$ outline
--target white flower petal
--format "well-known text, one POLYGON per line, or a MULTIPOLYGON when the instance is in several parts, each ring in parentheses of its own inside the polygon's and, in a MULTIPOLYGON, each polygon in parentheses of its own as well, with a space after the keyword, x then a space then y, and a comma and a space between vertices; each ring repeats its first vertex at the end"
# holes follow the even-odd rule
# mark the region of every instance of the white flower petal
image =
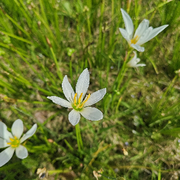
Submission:
POLYGON ((102 99, 106 93, 106 88, 99 90, 91 94, 90 98, 88 100, 84 105, 84 107, 92 105, 96 103, 102 99))
POLYGON ((54 103, 64 107, 71 108, 72 107, 70 102, 68 102, 68 101, 56 96, 48 96, 47 98, 53 101, 54 103))
POLYGON ((146 66, 146 64, 145 64, 137 64, 136 67, 142 66, 141 67, 146 66))
POLYGON ((139 45, 141 45, 145 43, 145 41, 146 43, 150 35, 153 30, 154 29, 150 26, 147 30, 146 28, 146 32, 145 30, 144 32, 139 39, 136 44, 139 45))
POLYGON ((136 58, 135 60, 136 64, 139 62, 140 62, 140 58, 136 58))
POLYGON ((9 141, 9 138, 13 138, 12 134, 7 130, 7 126, 2 122, 0 120, 0 136, 1 138, 9 141))
POLYGON ((146 30, 147 28, 148 30, 149 24, 149 20, 144 19, 139 25, 135 33, 134 37, 136 37, 138 34, 139 38, 146 30))
POLYGON ((69 113, 68 118, 69 120, 72 125, 74 126, 79 123, 80 119, 80 113, 74 110, 73 110, 69 113))
POLYGON ((145 39, 147 40, 143 43, 145 43, 147 42, 156 36, 165 29, 168 25, 164 25, 157 28, 154 28, 151 32, 148 38, 149 39, 145 39))
POLYGON ((12 158, 14 151, 14 149, 10 147, 6 149, 0 153, 0 167, 1 167, 5 164, 12 158))
POLYGON ((144 64, 136 64, 141 61, 139 60, 141 59, 137 58, 137 54, 135 50, 134 52, 133 50, 134 56, 127 64, 127 66, 132 67, 145 66, 147 65, 144 64))
POLYGON ((135 51, 133 51, 134 55, 133 59, 137 59, 137 52, 135 51))
POLYGON ((81 99, 83 99, 84 95, 85 96, 89 86, 89 79, 90 81, 89 72, 87 68, 80 74, 80 75, 77 82, 76 87, 76 92, 78 96, 78 98, 81 94, 82 92, 83 94, 81 99))
POLYGON ((26 148, 24 146, 20 145, 20 146, 16 148, 16 156, 21 159, 23 159, 27 157, 28 156, 28 152, 26 148))
POLYGON ((9 146, 7 143, 7 141, 1 138, 0 139, 0 148, 4 148, 9 146))
POLYGON ((86 107, 80 112, 83 117, 89 120, 96 121, 101 120, 103 117, 103 113, 99 110, 96 108, 88 107, 86 107))
POLYGON ((63 80, 62 85, 63 92, 67 100, 71 102, 73 100, 74 96, 74 94, 75 94, 73 89, 71 85, 68 80, 67 75, 66 75, 63 80))
POLYGON ((127 66, 132 67, 136 67, 136 65, 140 60, 141 59, 137 58, 137 54, 135 50, 134 52, 133 50, 134 56, 127 64, 127 66))
POLYGON ((140 52, 144 52, 144 47, 142 47, 136 44, 131 44, 131 48, 132 47, 138 51, 140 52))
POLYGON ((125 25, 127 31, 130 37, 131 39, 133 34, 134 28, 132 20, 126 11, 121 8, 121 11, 125 25))
POLYGON ((121 28, 119 28, 120 31, 122 35, 127 41, 128 43, 130 40, 130 39, 129 35, 125 29, 121 28))
POLYGON ((34 134, 37 128, 37 124, 34 124, 31 129, 26 132, 20 140, 20 144, 21 143, 23 142, 34 134))
POLYGON ((13 123, 13 124, 11 129, 14 136, 15 136, 19 139, 21 136, 23 132, 23 124, 22 120, 18 119, 13 123))

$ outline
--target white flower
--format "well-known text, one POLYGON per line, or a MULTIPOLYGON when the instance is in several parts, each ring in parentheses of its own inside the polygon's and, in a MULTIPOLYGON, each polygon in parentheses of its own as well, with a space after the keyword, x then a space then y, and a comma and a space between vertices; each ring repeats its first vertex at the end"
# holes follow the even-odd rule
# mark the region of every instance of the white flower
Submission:
POLYGON ((9 147, 0 153, 0 167, 7 163, 12 157, 15 150, 17 158, 23 159, 27 157, 28 156, 28 152, 26 148, 20 144, 23 142, 34 134, 37 128, 37 124, 34 124, 32 128, 25 134, 21 137, 21 136, 23 132, 23 124, 22 120, 18 119, 13 123, 11 130, 12 130, 12 133, 11 133, 7 130, 7 126, 2 122, 0 120, 0 148, 2 148, 9 147))
POLYGON ((139 60, 141 59, 137 58, 137 53, 134 51, 133 50, 134 56, 127 64, 127 66, 132 67, 145 66, 147 65, 145 64, 136 64, 141 61, 139 60))
POLYGON ((96 108, 91 107, 87 107, 94 104, 102 99, 106 93, 106 88, 99 90, 95 92, 90 95, 90 94, 85 97, 87 90, 89 86, 89 79, 90 81, 89 72, 87 68, 80 74, 76 86, 76 94, 74 91, 68 80, 67 75, 65 76, 63 80, 62 85, 63 92, 67 100, 65 100, 56 96, 48 96, 47 98, 51 100, 55 103, 64 107, 70 108, 74 109, 69 113, 68 118, 71 124, 75 126, 75 125, 79 123, 80 118, 80 114, 84 117, 89 120, 95 121, 100 120, 104 117, 101 111, 96 108))
POLYGON ((147 42, 153 38, 166 28, 169 25, 164 25, 157 28, 149 27, 149 20, 145 19, 140 23, 133 37, 134 28, 132 20, 128 14, 121 8, 121 10, 126 29, 120 28, 119 29, 123 37, 126 39, 130 46, 138 51, 142 52, 144 51, 144 47, 141 47, 141 45, 147 42))

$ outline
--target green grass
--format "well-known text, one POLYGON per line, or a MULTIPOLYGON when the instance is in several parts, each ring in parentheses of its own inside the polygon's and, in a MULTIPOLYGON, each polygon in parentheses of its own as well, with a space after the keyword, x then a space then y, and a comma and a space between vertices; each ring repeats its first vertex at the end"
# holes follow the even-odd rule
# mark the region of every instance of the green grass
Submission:
POLYGON ((149 1, 136 0, 132 1, 84 0, 71 1, 43 0, 1 0, 0 5, 0 104, 0 120, 10 127, 15 120, 21 118, 28 129, 35 123, 39 125, 35 135, 28 140, 26 144, 29 154, 28 158, 21 160, 14 156, 7 164, 0 168, 0 179, 9 180, 20 179, 38 179, 36 172, 38 168, 46 167, 49 174, 49 179, 77 179, 81 180, 95 179, 92 172, 103 169, 102 177, 98 179, 137 180, 175 179, 176 173, 179 177, 179 145, 178 141, 180 129, 180 92, 179 71, 180 67, 179 52, 180 45, 179 20, 180 2, 176 0, 168 1, 155 0, 149 1), (89 91, 91 93, 102 88, 107 88, 107 95, 95 106, 103 112, 104 116, 103 120, 92 122, 82 118, 79 122, 83 144, 83 149, 78 149, 75 128, 68 121, 68 110, 49 101, 46 97, 53 95, 64 98, 61 85, 63 77, 67 75, 74 88, 79 75, 85 68, 89 69, 91 77, 89 91), (146 51, 137 55, 146 66, 135 69, 131 68, 125 69, 124 62, 131 57, 130 50, 126 41, 117 29, 124 26, 120 8, 126 10, 132 18, 135 28, 145 18, 150 20, 150 25, 154 27, 169 24, 167 28, 156 37, 144 45, 146 51), (128 151, 128 157, 123 154, 123 147, 128 151))

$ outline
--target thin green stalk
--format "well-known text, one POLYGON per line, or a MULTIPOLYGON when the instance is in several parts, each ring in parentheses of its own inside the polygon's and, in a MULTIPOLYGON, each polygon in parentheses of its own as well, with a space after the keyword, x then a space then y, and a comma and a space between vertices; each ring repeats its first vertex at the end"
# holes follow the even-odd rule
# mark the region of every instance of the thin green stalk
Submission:
POLYGON ((28 32, 24 30, 16 21, 7 14, 4 15, 15 25, 25 34, 27 35, 30 40, 30 35, 27 33, 28 32))
POLYGON ((145 13, 142 17, 142 18, 147 17, 147 15, 158 9, 162 7, 168 3, 169 3, 174 0, 168 0, 170 1, 165 1, 156 6, 150 10, 145 13))
POLYGON ((158 176, 158 180, 161 180, 161 169, 159 169, 158 176))
POLYGON ((33 26, 32 25, 32 19, 30 17, 29 10, 28 12, 27 8, 24 3, 23 0, 14 0, 15 4, 19 7, 18 8, 22 13, 26 20, 26 22, 27 22, 29 27, 33 26))
POLYGON ((132 48, 129 52, 128 50, 128 54, 127 57, 123 63, 123 65, 118 75, 118 79, 117 77, 118 83, 117 90, 119 90, 121 84, 124 77, 124 75, 127 69, 127 66, 126 65, 129 60, 129 57, 132 51, 132 48))
POLYGON ((87 22, 89 34, 89 40, 91 41, 92 38, 91 33, 91 29, 90 16, 87 11, 87 22))
POLYGON ((172 89, 174 84, 175 84, 176 78, 179 76, 176 75, 171 82, 164 93, 163 94, 163 95, 158 105, 157 104, 157 108, 158 110, 161 106, 162 110, 166 104, 164 103, 167 96, 167 93, 172 89))
POLYGON ((80 131, 79 122, 76 126, 75 124, 76 134, 78 147, 78 150, 82 150, 83 148, 83 144, 80 131))
MULTIPOLYGON (((119 93, 123 91, 120 91, 120 87, 124 77, 125 73, 127 69, 127 66, 126 65, 129 60, 129 57, 132 51, 132 48, 129 52, 128 50, 128 54, 127 57, 124 61, 119 73, 118 76, 115 81, 113 85, 113 91, 115 91, 115 93, 113 95, 112 99, 112 103, 113 105, 116 98, 116 95, 120 95, 121 94, 119 93)), ((118 105, 115 107, 118 108, 118 105)))
POLYGON ((56 67, 57 71, 57 73, 60 79, 63 80, 62 74, 61 74, 59 66, 55 55, 52 47, 50 47, 50 50, 52 54, 56 67))
POLYGON ((70 75, 71 80, 72 78, 72 55, 71 58, 69 65, 70 75))
POLYGON ((40 17, 40 14, 36 11, 34 9, 34 12, 36 16, 42 23, 42 25, 43 23, 45 27, 49 33, 49 35, 53 40, 54 43, 58 46, 57 40, 55 36, 53 35, 52 31, 49 26, 45 21, 41 15, 40 17))
MULTIPOLYGON (((113 35, 113 25, 110 29, 110 37, 109 42, 110 48, 112 46, 113 42, 113 37, 112 39, 113 35)), ((111 21, 113 21, 114 15, 114 0, 112 0, 112 4, 111 13, 111 21)))
POLYGON ((44 8, 43 1, 41 0, 39 0, 41 10, 42 16, 44 20, 47 24, 49 27, 48 22, 46 16, 46 14, 44 10, 44 8))
POLYGON ((71 151, 73 151, 73 148, 67 140, 65 139, 64 141, 71 151))
MULTIPOLYGON (((105 51, 104 50, 105 41, 105 37, 103 36, 105 36, 103 32, 102 31, 102 25, 100 31, 101 29, 101 42, 100 40, 101 46, 101 52, 105 51)), ((101 12, 101 25, 103 22, 103 16, 105 8, 105 1, 104 0, 102 1, 101 12)), ((105 28, 104 26, 103 28, 105 28)))
POLYGON ((2 34, 6 34, 6 35, 21 41, 25 42, 29 44, 33 44, 33 43, 23 38, 10 33, 0 30, 0 32, 4 33, 2 34))

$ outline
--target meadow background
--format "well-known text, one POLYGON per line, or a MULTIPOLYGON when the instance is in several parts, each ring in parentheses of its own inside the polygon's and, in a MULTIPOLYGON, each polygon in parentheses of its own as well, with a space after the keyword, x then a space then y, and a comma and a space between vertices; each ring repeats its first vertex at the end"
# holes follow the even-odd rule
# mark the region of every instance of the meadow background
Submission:
POLYGON ((84 180, 95 179, 92 172, 103 168, 102 176, 98 179, 131 180, 176 180, 180 175, 180 136, 180 103, 179 99, 180 85, 179 77, 180 73, 180 15, 180 0, 117 0, 33 0, 0 0, 0 118, 9 128, 16 119, 22 119, 27 131, 34 123, 38 123, 38 129, 34 136, 25 142, 30 156, 23 160, 18 159, 15 155, 7 164, 0 168, 0 179, 7 180, 38 180, 37 169, 46 167, 49 174, 48 180, 84 180), (84 149, 79 151, 77 145, 75 129, 68 121, 68 110, 51 102, 45 97, 54 95, 64 98, 61 85, 63 77, 67 75, 74 88, 80 74, 87 67, 90 72, 90 82, 89 93, 107 87, 107 93, 103 99, 94 106, 103 111, 104 117, 101 121, 93 122, 81 118, 80 125, 84 149), (136 29, 139 23, 145 18, 150 20, 150 26, 156 27, 166 24, 170 25, 155 38, 143 45, 146 51, 137 54, 142 63, 146 63, 146 67, 130 68, 125 72, 121 72, 122 64, 126 60, 129 48, 127 43, 118 30, 119 27, 125 28, 121 13, 120 8, 128 12, 132 19, 136 29), (127 151, 129 155, 124 155, 123 148, 127 151))

